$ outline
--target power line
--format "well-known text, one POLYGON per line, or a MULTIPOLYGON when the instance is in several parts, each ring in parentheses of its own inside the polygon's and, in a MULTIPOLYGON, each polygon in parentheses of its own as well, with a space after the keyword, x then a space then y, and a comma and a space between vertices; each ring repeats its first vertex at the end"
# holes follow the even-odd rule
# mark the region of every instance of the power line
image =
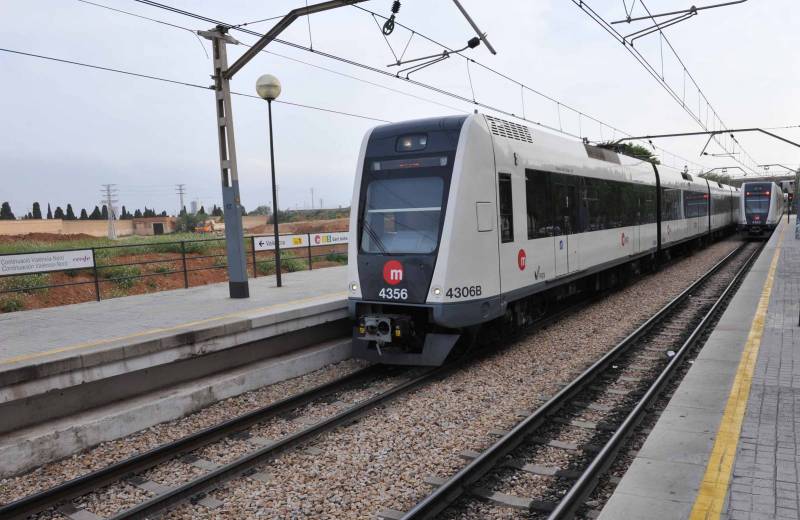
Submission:
MULTIPOLYGON (((83 67, 111 72, 147 79, 179 85, 202 89, 209 90, 209 86, 145 74, 71 60, 5 48, 0 48, 0 51, 20 55, 58 62, 83 67)), ((386 123, 390 123, 391 121, 379 118, 347 112, 288 101, 275 100, 276 103, 352 117, 386 123)), ((232 91, 232 94, 245 97, 261 100, 259 96, 232 91)))
MULTIPOLYGON (((577 135, 538 121, 531 120, 513 113, 488 104, 473 100, 439 87, 409 78, 404 78, 375 67, 333 54, 276 38, 272 41, 294 48, 315 54, 356 67, 389 77, 403 80, 409 83, 461 101, 476 106, 497 112, 578 139, 582 139, 582 135, 577 135)), ((232 29, 260 38, 263 34, 214 19, 195 13, 150 0, 133 0, 140 3, 216 25, 232 29)), ((519 85, 533 93, 544 97, 578 114, 579 118, 584 117, 596 122, 602 126, 625 135, 630 134, 583 113, 527 86, 472 59, 461 56, 498 75, 519 85)), ((655 146, 650 143, 650 145, 683 161, 704 168, 701 164, 655 146)), ((450 49, 428 37, 420 35, 446 49, 450 49)), ((417 34, 421 33, 405 26, 400 25, 417 34)))
MULTIPOLYGON (((627 50, 636 60, 656 81, 704 130, 708 130, 708 109, 713 115, 711 125, 715 124, 714 117, 722 128, 727 128, 709 101, 667 37, 659 29, 659 34, 677 60, 681 67, 684 75, 684 91, 681 96, 668 84, 663 76, 644 56, 640 51, 628 43, 625 37, 600 15, 584 0, 571 0, 577 6, 627 50), (706 105, 706 122, 704 122, 701 114, 702 104, 699 105, 697 115, 687 104, 685 100, 685 85, 686 77, 691 81, 699 95, 699 102, 704 101, 706 105)), ((724 151, 730 154, 733 159, 754 172, 753 168, 733 156, 737 142, 732 136, 730 149, 716 138, 714 140, 724 151)), ((739 145, 741 151, 745 153, 753 163, 758 163, 739 145)), ((642 7, 650 13, 643 1, 641 1, 642 7)))

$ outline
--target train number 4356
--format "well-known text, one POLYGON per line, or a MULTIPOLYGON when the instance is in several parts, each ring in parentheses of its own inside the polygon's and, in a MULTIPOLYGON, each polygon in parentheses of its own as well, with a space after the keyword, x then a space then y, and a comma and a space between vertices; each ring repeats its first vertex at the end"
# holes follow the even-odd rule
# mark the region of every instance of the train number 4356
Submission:
POLYGON ((391 300, 406 300, 408 297, 408 292, 406 288, 382 288, 377 295, 381 298, 391 300))

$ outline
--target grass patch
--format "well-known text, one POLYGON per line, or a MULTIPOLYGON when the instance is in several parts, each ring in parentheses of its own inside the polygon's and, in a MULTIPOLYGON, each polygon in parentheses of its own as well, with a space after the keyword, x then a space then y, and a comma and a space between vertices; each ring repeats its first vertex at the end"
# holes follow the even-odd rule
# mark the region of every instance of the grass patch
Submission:
POLYGON ((6 313, 19 311, 24 310, 24 302, 23 298, 19 295, 4 295, 0 297, 0 312, 6 313))
POLYGON ((47 273, 36 273, 32 274, 13 276, 0 279, 0 290, 9 291, 19 291, 30 294, 46 292, 47 290, 38 287, 50 284, 50 275, 47 273))
POLYGON ((213 258, 213 266, 218 267, 222 267, 227 266, 227 257, 225 256, 218 256, 213 258))
POLYGON ((105 267, 99 270, 100 277, 107 280, 112 281, 120 288, 125 289, 131 289, 135 284, 136 280, 128 277, 141 276, 141 271, 140 266, 130 265, 128 266, 117 266, 105 267))
POLYGON ((335 252, 331 252, 333 253, 329 253, 324 257, 328 261, 333 262, 341 264, 346 264, 348 260, 347 254, 343 253, 335 252))

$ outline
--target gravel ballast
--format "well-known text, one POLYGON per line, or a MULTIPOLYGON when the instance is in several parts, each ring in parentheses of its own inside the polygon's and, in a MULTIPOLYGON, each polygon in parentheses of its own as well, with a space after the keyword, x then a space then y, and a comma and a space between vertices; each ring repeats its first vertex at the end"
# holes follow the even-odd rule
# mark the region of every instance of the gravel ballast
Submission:
MULTIPOLYGON (((423 481, 427 475, 450 476, 467 463, 459 454, 466 450, 482 451, 497 439, 489 432, 511 428, 519 419, 517 411, 537 408, 541 395, 551 395, 738 245, 731 239, 711 246, 625 288, 556 323, 516 341, 510 348, 386 405, 349 426, 338 429, 315 440, 313 453, 303 449, 290 451, 259 468, 272 476, 267 482, 245 476, 231 481, 212 493, 224 505, 211 511, 200 505, 184 504, 166 514, 164 518, 372 518, 383 509, 408 510, 433 489, 423 481)), ((181 420, 162 424, 130 437, 115 441, 20 477, 0 481, 0 502, 6 502, 210 425, 354 370, 363 365, 350 361, 226 401, 181 420)), ((247 440, 228 440, 196 453, 216 462, 228 461, 231 454, 252 449, 247 440)), ((296 420, 273 422, 252 430, 253 434, 271 438, 296 430, 296 420)), ((151 470, 151 478, 172 486, 188 478, 175 466, 172 471, 151 470)), ((120 509, 114 495, 103 491, 103 513, 120 509)), ((332 403, 317 410, 325 415, 338 410, 341 403, 332 403)), ((345 397, 347 404, 371 394, 373 389, 345 397)), ((132 493, 126 487, 119 500, 127 507, 132 493)), ((499 509, 467 506, 490 514, 499 509)), ((524 479, 527 485, 541 479, 524 479)), ((310 418, 322 418, 315 411, 310 418)), ((497 518, 510 514, 506 509, 497 518)))

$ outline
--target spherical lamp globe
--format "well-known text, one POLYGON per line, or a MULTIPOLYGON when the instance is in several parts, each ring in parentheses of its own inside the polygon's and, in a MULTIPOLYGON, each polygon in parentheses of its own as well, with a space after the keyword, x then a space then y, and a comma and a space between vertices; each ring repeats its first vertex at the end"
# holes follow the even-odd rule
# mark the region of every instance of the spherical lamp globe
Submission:
POLYGON ((281 92, 281 84, 277 77, 270 74, 266 74, 259 77, 256 83, 256 90, 258 95, 264 99, 270 101, 277 99, 281 92))

